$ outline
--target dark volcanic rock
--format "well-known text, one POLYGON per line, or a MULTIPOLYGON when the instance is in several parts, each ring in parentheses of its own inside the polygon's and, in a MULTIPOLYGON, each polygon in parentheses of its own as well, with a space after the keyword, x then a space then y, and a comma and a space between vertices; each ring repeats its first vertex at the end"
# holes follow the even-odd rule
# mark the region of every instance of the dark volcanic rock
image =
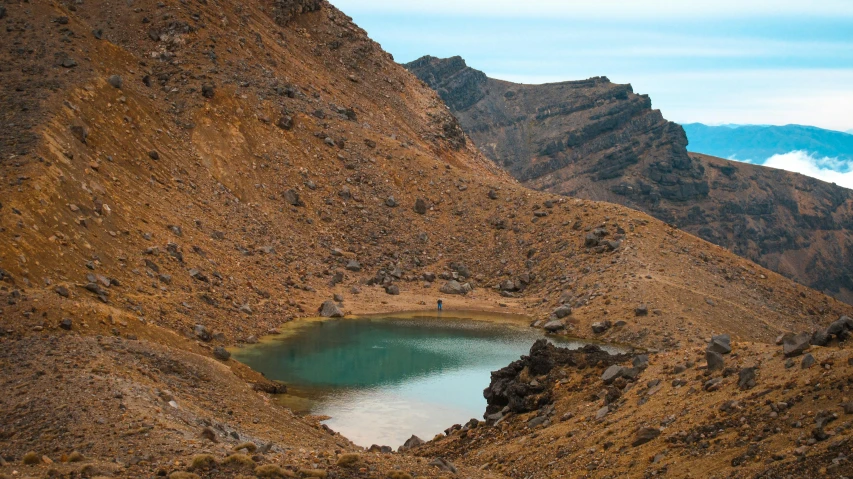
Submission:
POLYGON ((508 406, 510 411, 517 413, 535 410, 551 402, 551 392, 549 388, 553 386, 555 380, 548 380, 542 383, 521 381, 518 375, 527 367, 530 376, 550 375, 555 366, 577 367, 589 364, 610 365, 628 360, 625 355, 611 355, 594 345, 588 345, 576 351, 557 347, 541 338, 531 347, 530 354, 497 371, 492 372, 490 385, 483 392, 488 404, 484 419, 508 406))

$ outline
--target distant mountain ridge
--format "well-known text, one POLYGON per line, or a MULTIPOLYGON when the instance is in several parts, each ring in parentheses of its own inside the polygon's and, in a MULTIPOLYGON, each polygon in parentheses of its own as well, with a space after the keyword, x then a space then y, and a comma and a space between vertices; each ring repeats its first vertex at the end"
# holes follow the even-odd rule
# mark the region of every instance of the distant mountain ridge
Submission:
POLYGON ((710 126, 699 123, 682 124, 689 141, 688 151, 726 158, 760 163, 774 155, 788 153, 792 151, 806 151, 814 156, 836 158, 846 161, 853 161, 853 134, 803 125, 786 125, 782 126, 762 125, 730 125, 710 126))
MULTIPOLYGON (((621 204, 638 209, 805 284, 853 304, 853 190, 791 172, 688 152, 688 137, 681 125, 666 120, 647 95, 636 94, 630 85, 614 84, 605 77, 538 85, 518 84, 492 78, 468 66, 462 57, 442 58, 426 56, 404 66, 439 94, 473 142, 487 156, 529 188, 576 197, 621 204)), ((749 132, 748 128, 720 128, 735 132, 749 132)))

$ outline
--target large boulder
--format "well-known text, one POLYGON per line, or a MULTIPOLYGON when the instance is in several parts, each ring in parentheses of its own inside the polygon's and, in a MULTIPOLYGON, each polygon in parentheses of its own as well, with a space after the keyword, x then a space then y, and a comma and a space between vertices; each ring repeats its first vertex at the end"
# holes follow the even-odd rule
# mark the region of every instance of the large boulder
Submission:
POLYGON ((401 451, 403 450, 407 450, 424 444, 424 441, 418 437, 413 435, 408 439, 406 440, 404 444, 397 449, 401 451))
POLYGON ((836 336, 840 340, 845 339, 853 330, 853 319, 843 315, 841 318, 831 324, 826 331, 826 336, 836 336))
POLYGON ((392 284, 385 287, 385 292, 390 295, 399 295, 400 291, 399 287, 395 284, 392 284))
POLYGON ((221 346, 216 346, 213 351, 214 358, 224 361, 226 361, 231 357, 231 353, 221 346))
POLYGON ((811 335, 807 333, 802 333, 792 336, 786 336, 783 341, 783 352, 786 357, 791 357, 798 356, 810 348, 811 335))
POLYGON ((334 318, 344 317, 344 314, 332 300, 328 300, 323 302, 319 309, 319 313, 321 317, 334 318))
POLYGON ((731 345, 731 340, 729 334, 724 334, 722 335, 717 335, 713 336, 707 348, 707 351, 712 351, 718 353, 722 355, 731 353, 732 350, 731 345))
POLYGON ((635 379, 638 375, 639 371, 634 368, 629 368, 617 365, 612 365, 605 370, 601 377, 602 381, 606 384, 610 384, 619 378, 623 378, 631 380, 635 379))
POLYGON ((707 370, 709 371, 722 370, 724 367, 724 360, 722 355, 716 351, 712 351, 708 350, 706 352, 707 370))
POLYGON ((456 295, 463 295, 468 293, 462 284, 455 280, 451 280, 446 283, 440 288, 440 292, 445 294, 456 295))
POLYGON ((595 334, 599 334, 603 333, 608 330, 611 326, 611 322, 608 320, 601 322, 596 322, 591 325, 592 330, 595 334))
POLYGON ((556 332, 565 329, 565 324, 560 320, 557 319, 549 321, 542 327, 548 332, 556 332))
POLYGON ((558 319, 562 319, 567 316, 572 314, 572 308, 568 305, 562 305, 555 309, 551 314, 558 319))

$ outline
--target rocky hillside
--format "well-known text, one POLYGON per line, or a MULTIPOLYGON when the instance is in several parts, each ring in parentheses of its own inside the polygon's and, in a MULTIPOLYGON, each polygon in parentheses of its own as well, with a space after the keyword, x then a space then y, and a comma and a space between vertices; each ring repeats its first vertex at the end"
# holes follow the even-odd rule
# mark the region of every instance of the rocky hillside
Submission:
POLYGON ((540 85, 524 85, 493 79, 467 66, 461 57, 445 59, 424 57, 405 66, 441 95, 464 129, 482 152, 528 187, 553 193, 622 204, 648 213, 804 284, 853 303, 853 191, 792 173, 687 153, 687 138, 681 126, 665 120, 646 95, 635 94, 630 85, 617 85, 602 77, 579 81, 540 85))
MULTIPOLYGON (((620 206, 527 190, 475 149, 440 98, 397 64, 345 15, 325 1, 285 0, 220 3, 171 0, 35 2, 0 7, 3 40, 0 52, 0 104, 4 122, 0 166, 0 378, 0 476, 5 477, 385 477, 440 476, 452 468, 440 459, 362 450, 313 419, 295 417, 273 399, 283 389, 231 359, 226 347, 250 343, 293 318, 316 315, 320 305, 338 295, 336 308, 358 313, 422 308, 442 295, 448 308, 499 309, 528 314, 537 325, 554 332, 621 342, 676 355, 720 331, 744 343, 770 344, 781 333, 819 330, 853 309, 639 212, 620 206)), ((502 477, 459 463, 458 472, 465 477, 502 477)))

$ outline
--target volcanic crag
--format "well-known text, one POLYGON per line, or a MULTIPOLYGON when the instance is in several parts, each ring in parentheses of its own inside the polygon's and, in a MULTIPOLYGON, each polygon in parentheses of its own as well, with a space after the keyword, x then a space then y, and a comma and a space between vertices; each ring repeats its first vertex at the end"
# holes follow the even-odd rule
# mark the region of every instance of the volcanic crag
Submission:
POLYGON ((555 474, 568 468, 591 476, 652 474, 689 452, 701 454, 719 476, 786 469, 838 473, 851 435, 844 400, 849 395, 850 345, 826 334, 828 325, 853 309, 671 226, 622 206, 527 190, 476 150, 439 97, 396 63, 342 12, 321 1, 188 2, 171 0, 38 2, 1 4, 0 94, 3 119, 0 172, 0 477, 365 477, 520 477, 541 461, 555 474), (311 417, 296 417, 274 400, 284 388, 231 359, 226 347, 254 342, 287 321, 313 315, 337 294, 332 314, 417 309, 443 295, 447 307, 521 312, 549 331, 624 343, 649 352, 649 367, 639 375, 620 370, 609 394, 597 397, 604 366, 622 367, 628 357, 604 358, 594 351, 570 363, 558 352, 548 370, 511 369, 504 374, 514 390, 538 394, 530 409, 505 419, 473 422, 494 444, 480 456, 457 459, 469 446, 450 447, 442 440, 400 453, 361 449, 311 417), (637 412, 619 433, 590 420, 568 446, 577 454, 594 448, 602 457, 556 454, 558 442, 542 443, 552 432, 569 433, 541 419, 534 430, 521 414, 584 418, 577 408, 598 410, 606 401, 615 413, 606 422, 637 412), (696 365, 708 339, 724 332, 732 337, 727 373, 696 365), (786 369, 776 337, 815 343, 811 367, 786 369), (727 443, 714 442, 720 400, 743 397, 730 420, 749 424, 750 429, 727 427, 727 443), (679 385, 655 395, 645 410, 632 398, 649 382, 678 370, 679 385), (597 470, 635 440, 629 427, 643 427, 649 439, 635 461, 597 470), (763 392, 798 405, 764 426, 752 418, 770 413, 763 392), (686 449, 655 428, 679 427, 704 440, 686 449), (756 389, 741 393, 733 378, 751 367, 756 389), (821 432, 812 443, 807 428, 820 410, 821 432), (727 460, 750 448, 746 467, 727 460), (689 415, 670 421, 674 408, 689 404, 689 415), (710 379, 717 388, 709 396, 700 388, 710 379))
POLYGON ((426 56, 405 66, 441 95, 466 132, 485 155, 504 168, 525 185, 538 190, 601 201, 614 202, 638 209, 804 284, 853 303, 853 191, 797 174, 687 152, 687 138, 681 126, 665 120, 660 111, 652 109, 650 97, 633 93, 632 86, 611 83, 606 77, 542 85, 523 85, 489 78, 483 73, 467 66, 461 57, 442 59, 426 56))

